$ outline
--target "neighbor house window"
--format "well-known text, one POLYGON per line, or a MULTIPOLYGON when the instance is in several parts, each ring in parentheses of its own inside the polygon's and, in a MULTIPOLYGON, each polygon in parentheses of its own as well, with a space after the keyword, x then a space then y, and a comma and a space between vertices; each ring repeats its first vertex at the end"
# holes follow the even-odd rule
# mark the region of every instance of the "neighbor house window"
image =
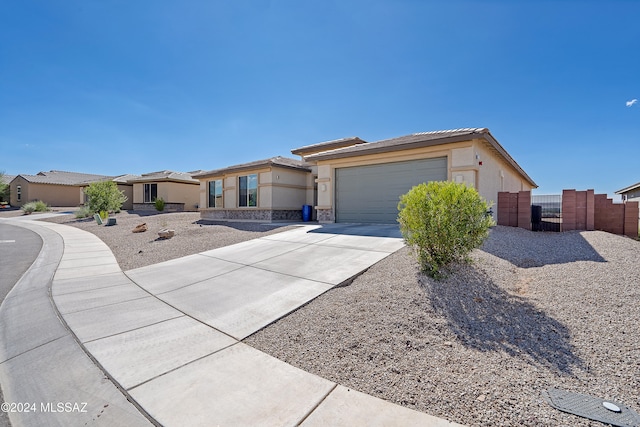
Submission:
POLYGON ((239 176, 239 207, 253 207, 257 206, 257 174, 253 174, 245 176, 239 176))
POLYGON ((154 184, 144 184, 144 203, 151 203, 155 201, 157 197, 157 184, 153 183, 154 184))
POLYGON ((17 186, 16 191, 17 189, 17 201, 21 201, 21 186, 17 186))
POLYGON ((220 180, 208 181, 209 189, 209 208, 223 208, 222 181, 220 178, 220 180))

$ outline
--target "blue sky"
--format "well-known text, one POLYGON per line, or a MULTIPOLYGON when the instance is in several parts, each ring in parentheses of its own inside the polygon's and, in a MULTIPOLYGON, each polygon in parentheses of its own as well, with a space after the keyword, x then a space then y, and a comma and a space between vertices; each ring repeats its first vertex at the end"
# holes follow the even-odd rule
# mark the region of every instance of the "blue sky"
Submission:
POLYGON ((640 97, 640 1, 423 1, 400 0, 244 1, 84 0, 38 1, 2 2, 0 13, 0 169, 9 174, 31 174, 52 169, 112 175, 169 169, 178 171, 207 170, 278 155, 292 157, 291 148, 354 135, 372 141, 418 132, 466 127, 486 127, 540 186, 534 194, 558 193, 562 188, 593 189, 608 194, 639 181, 640 103, 627 107, 626 102, 640 97))

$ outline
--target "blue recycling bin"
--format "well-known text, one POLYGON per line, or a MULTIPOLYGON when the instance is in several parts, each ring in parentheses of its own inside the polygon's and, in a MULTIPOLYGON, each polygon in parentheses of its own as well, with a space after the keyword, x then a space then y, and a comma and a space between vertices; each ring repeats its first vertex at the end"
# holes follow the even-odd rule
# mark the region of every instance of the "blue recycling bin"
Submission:
POLYGON ((304 222, 308 222, 311 220, 312 212, 312 206, 310 205, 303 205, 302 208, 302 219, 304 222))

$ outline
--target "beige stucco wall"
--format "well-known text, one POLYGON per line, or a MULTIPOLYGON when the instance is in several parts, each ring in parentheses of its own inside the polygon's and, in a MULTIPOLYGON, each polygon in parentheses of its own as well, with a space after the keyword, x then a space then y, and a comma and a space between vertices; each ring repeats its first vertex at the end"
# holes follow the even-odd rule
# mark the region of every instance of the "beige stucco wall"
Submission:
POLYGON ((30 183, 21 177, 17 177, 11 183, 10 205, 15 206, 21 206, 26 203, 32 201, 40 200, 46 203, 50 206, 66 207, 77 206, 82 203, 82 193, 80 187, 76 186, 30 183), (17 186, 21 186, 21 201, 17 201, 17 186))
POLYGON ((133 186, 131 185, 119 184, 117 186, 119 191, 123 192, 123 193, 127 198, 127 199, 123 204, 121 209, 124 210, 132 210, 133 206, 133 186))
POLYGON ((485 141, 478 141, 474 147, 479 156, 478 161, 482 161, 482 165, 478 167, 478 179, 477 188, 480 195, 493 205, 494 219, 497 219, 497 194, 501 191, 516 192, 524 190, 532 190, 532 185, 517 172, 515 168, 505 161, 502 157, 495 154, 492 148, 485 141))
POLYGON ((156 182, 136 183, 133 184, 133 203, 144 203, 144 184, 157 184, 157 197, 162 199, 167 203, 184 203, 184 211, 196 211, 199 203, 199 199, 200 187, 198 183, 189 183, 165 181, 154 181, 156 182))
MULTIPOLYGON (((309 186, 314 184, 309 172, 286 168, 272 167, 248 170, 204 178, 200 178, 200 198, 201 210, 208 209, 208 183, 219 179, 223 179, 223 201, 224 209, 256 209, 252 207, 238 207, 238 194, 237 189, 239 177, 254 174, 258 174, 258 192, 257 209, 273 209, 277 210, 300 209, 307 202, 309 186)), ((311 187, 311 198, 313 198, 313 187, 311 187)))

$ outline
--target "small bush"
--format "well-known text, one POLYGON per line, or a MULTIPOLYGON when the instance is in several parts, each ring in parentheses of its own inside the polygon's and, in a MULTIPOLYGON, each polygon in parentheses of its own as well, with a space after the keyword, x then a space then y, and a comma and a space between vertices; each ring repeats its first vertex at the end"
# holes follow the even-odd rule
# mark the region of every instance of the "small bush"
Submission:
POLYGON ((413 187, 409 192, 402 196, 398 207, 400 228, 405 241, 416 254, 422 270, 433 278, 441 277, 441 269, 449 264, 467 259, 472 249, 479 247, 488 235, 489 227, 493 225, 493 219, 487 214, 489 206, 474 189, 465 185, 452 182, 432 182, 413 187))
POLYGON ((77 217, 78 219, 92 217, 93 213, 88 206, 84 206, 74 213, 76 219, 77 217))
POLYGON ((103 210, 99 212, 99 215, 102 220, 106 220, 108 218, 109 214, 108 212, 103 210))
POLYGON ((164 210, 165 204, 165 202, 162 197, 154 199, 154 202, 156 210, 160 212, 164 210))
POLYGON ((44 202, 39 200, 34 202, 35 204, 35 210, 38 212, 45 212, 50 211, 50 209, 48 205, 44 202))

